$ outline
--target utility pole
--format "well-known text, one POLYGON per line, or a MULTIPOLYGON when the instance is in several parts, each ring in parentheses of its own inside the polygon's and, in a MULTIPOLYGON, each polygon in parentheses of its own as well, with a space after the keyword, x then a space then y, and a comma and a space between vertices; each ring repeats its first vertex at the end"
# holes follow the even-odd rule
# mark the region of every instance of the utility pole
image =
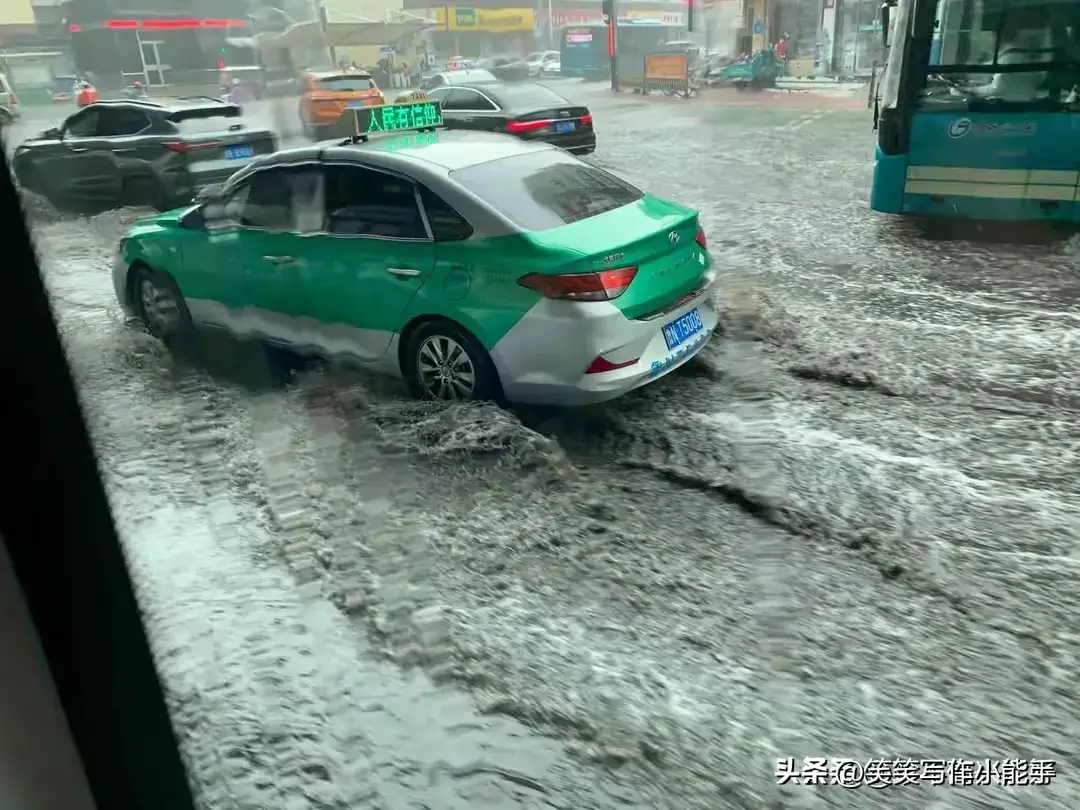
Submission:
POLYGON ((317 0, 318 17, 324 41, 328 43, 329 52, 331 63, 335 69, 337 66, 336 51, 334 45, 330 43, 328 36, 328 17, 325 3, 321 0, 317 0))
POLYGON ((619 85, 617 61, 617 21, 616 0, 602 0, 602 12, 608 28, 608 47, 611 88, 613 92, 619 92, 619 85))

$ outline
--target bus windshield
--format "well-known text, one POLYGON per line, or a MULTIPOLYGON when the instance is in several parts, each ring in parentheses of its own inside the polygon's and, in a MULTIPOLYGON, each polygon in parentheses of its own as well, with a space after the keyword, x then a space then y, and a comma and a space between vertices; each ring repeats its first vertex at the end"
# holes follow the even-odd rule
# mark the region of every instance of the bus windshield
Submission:
POLYGON ((926 88, 923 94, 923 107, 955 106, 959 107, 1015 105, 1044 107, 1062 105, 1076 107, 1080 77, 1080 5, 1073 0, 937 0, 926 88))

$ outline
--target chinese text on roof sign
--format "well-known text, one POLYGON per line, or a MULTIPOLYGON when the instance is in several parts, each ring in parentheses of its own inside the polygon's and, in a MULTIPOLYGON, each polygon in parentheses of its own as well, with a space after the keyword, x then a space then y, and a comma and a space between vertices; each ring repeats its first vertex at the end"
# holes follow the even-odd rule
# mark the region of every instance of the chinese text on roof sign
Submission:
POLYGON ((357 135, 365 136, 376 133, 431 129, 443 126, 443 120, 438 102, 424 101, 425 102, 402 103, 354 109, 357 135))

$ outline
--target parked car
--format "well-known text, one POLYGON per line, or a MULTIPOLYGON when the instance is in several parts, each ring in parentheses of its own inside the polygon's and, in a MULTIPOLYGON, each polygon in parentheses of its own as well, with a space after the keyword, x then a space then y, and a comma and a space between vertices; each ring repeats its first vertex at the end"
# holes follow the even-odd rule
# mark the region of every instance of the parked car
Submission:
POLYGON ((256 157, 276 150, 273 132, 265 127, 247 125, 240 107, 204 97, 185 99, 136 99, 94 102, 66 119, 62 124, 21 142, 11 159, 15 175, 21 187, 44 196, 58 207, 101 210, 127 205, 150 205, 163 211, 191 200, 199 188, 224 180, 256 157))
POLYGON ((429 90, 437 87, 449 85, 470 84, 497 82, 497 77, 485 69, 469 68, 436 73, 426 79, 422 85, 422 89, 429 90))
POLYGON ((549 51, 535 52, 527 56, 523 61, 527 65, 530 76, 539 76, 543 72, 545 65, 549 65, 560 61, 561 55, 559 51, 555 50, 547 50, 549 51))
POLYGON ((561 57, 557 57, 553 60, 549 60, 541 64, 540 78, 561 76, 561 57))
POLYGON ((439 102, 447 128, 510 133, 524 140, 544 141, 576 154, 586 154, 595 151, 596 139, 589 108, 571 102, 546 86, 533 83, 487 83, 475 85, 459 85, 439 87, 428 92, 429 99, 439 102))
POLYGON ((475 67, 490 72, 498 79, 502 81, 523 81, 529 78, 529 69, 527 64, 517 56, 510 55, 508 56, 492 56, 483 58, 477 61, 475 67))

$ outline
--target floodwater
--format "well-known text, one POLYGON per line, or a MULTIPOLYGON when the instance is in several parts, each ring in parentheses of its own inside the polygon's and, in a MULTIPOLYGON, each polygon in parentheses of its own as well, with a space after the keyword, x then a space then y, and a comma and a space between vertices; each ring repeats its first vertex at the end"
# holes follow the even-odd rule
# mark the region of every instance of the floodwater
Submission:
POLYGON ((1055 808, 1080 805, 1076 745, 1079 591, 1080 277, 1076 240, 1025 246, 942 240, 866 210, 872 147, 866 110, 773 101, 729 107, 705 101, 616 99, 592 92, 600 144, 594 161, 651 191, 699 207, 721 275, 717 296, 724 332, 687 368, 609 406, 573 412, 411 402, 395 383, 335 370, 303 372, 284 387, 271 382, 254 351, 216 341, 199 364, 179 363, 123 318, 113 300, 108 272, 118 236, 141 212, 126 210, 81 220, 31 205, 31 221, 201 805, 252 808, 658 807, 665 808, 1055 808), (852 790, 777 785, 776 759, 789 756, 876 758, 1029 758, 1055 760, 1060 774, 1049 786, 1028 789, 924 787, 852 790))

